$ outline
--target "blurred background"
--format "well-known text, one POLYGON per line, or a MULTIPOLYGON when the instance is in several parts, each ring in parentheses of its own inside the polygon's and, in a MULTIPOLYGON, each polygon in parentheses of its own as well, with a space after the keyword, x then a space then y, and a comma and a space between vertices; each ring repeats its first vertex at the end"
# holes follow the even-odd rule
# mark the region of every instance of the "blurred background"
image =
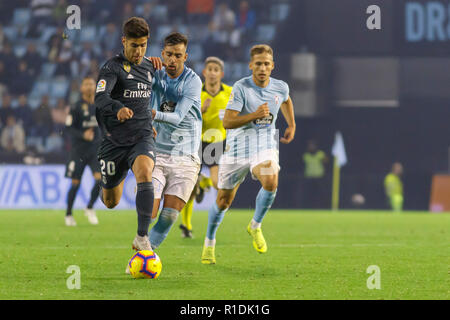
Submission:
MULTIPOLYGON (((160 56, 162 40, 169 32, 177 30, 190 36, 188 65, 201 75, 205 57, 215 55, 225 60, 225 83, 232 85, 237 80, 248 75, 249 48, 254 44, 267 43, 274 48, 275 69, 272 76, 287 81, 295 107, 297 126, 296 138, 290 145, 280 145, 280 176, 279 191, 273 207, 329 209, 331 205, 332 157, 331 153, 336 131, 342 133, 348 162, 341 169, 340 208, 389 209, 384 180, 395 161, 403 165, 404 210, 448 211, 445 202, 432 202, 432 186, 445 199, 450 191, 447 180, 450 169, 450 56, 450 2, 446 0, 425 1, 371 0, 178 0, 70 0, 19 0, 0 2, 0 195, 0 207, 64 207, 66 192, 70 182, 62 176, 70 145, 64 129, 65 118, 70 107, 80 98, 79 85, 82 77, 89 74, 96 76, 102 64, 121 50, 121 28, 123 21, 132 16, 143 16, 150 25, 151 33, 147 56, 160 56), (66 8, 75 4, 81 8, 81 29, 68 30, 66 8), (371 14, 366 11, 371 4, 380 7, 381 29, 368 29, 367 22, 371 14)), ((253 200, 259 188, 248 176, 234 203, 234 207, 248 208, 254 206, 253 200)), ((283 117, 279 117, 278 126, 283 134, 285 126, 283 117)), ((132 205, 135 197, 130 193, 123 201, 132 205)), ((80 201, 87 201, 81 189, 80 201)))

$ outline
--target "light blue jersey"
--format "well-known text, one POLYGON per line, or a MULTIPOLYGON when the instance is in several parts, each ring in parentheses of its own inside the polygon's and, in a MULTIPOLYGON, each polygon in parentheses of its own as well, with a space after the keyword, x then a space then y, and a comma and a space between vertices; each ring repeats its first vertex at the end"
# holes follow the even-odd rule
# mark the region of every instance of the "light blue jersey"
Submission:
POLYGON ((227 130, 227 146, 225 155, 232 157, 247 158, 261 151, 271 149, 278 149, 278 137, 275 124, 281 104, 287 101, 289 96, 289 86, 283 81, 271 78, 268 85, 264 88, 257 86, 254 82, 251 75, 238 81, 234 84, 227 108, 229 110, 239 111, 241 115, 249 114, 255 112, 259 106, 267 102, 270 113, 269 117, 263 119, 259 119, 246 124, 241 127, 227 130))
POLYGON ((201 101, 201 94, 202 82, 198 75, 190 68, 185 66, 181 75, 174 79, 170 78, 164 70, 156 71, 153 88, 151 106, 156 112, 153 124, 157 132, 156 143, 156 152, 169 154, 174 156, 189 155, 197 156, 200 144, 202 130, 201 101))

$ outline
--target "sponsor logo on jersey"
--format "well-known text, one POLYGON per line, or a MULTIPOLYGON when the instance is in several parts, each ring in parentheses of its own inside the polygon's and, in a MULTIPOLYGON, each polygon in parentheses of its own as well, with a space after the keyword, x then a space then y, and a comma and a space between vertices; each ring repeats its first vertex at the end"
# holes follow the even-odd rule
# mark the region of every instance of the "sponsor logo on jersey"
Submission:
POLYGON ((104 92, 106 88, 106 80, 102 79, 100 81, 99 79, 97 86, 96 93, 100 92, 104 92))
POLYGON ((163 112, 174 112, 176 104, 176 102, 170 101, 166 101, 161 104, 160 109, 163 112))
POLYGON ((149 98, 151 94, 151 90, 147 89, 150 87, 147 84, 138 82, 137 86, 138 90, 132 90, 128 89, 124 90, 124 95, 123 93, 124 98, 149 98))
POLYGON ((270 113, 269 116, 266 117, 261 119, 257 119, 253 121, 254 124, 258 126, 268 126, 272 124, 274 118, 273 114, 270 113))
POLYGON ((128 73, 127 79, 134 79, 134 76, 130 73, 129 75, 128 73))

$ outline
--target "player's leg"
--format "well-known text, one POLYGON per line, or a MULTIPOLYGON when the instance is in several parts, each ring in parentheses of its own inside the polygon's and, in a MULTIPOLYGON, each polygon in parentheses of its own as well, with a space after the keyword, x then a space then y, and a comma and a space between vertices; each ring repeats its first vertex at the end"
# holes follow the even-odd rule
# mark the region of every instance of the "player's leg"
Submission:
POLYGON ((74 218, 73 219, 73 214, 72 210, 75 199, 80 186, 80 180, 76 179, 72 179, 71 186, 68 192, 67 197, 67 204, 65 218, 65 222, 67 226, 76 226, 76 222, 74 218))
POLYGON ((138 222, 137 231, 137 235, 133 243, 133 247, 138 250, 151 250, 150 244, 148 241, 148 232, 152 219, 154 200, 154 189, 152 181, 152 175, 154 164, 153 158, 143 154, 139 154, 135 159, 132 166, 132 170, 135 176, 137 185, 136 200, 136 207, 138 222))
POLYGON ((204 264, 216 264, 215 253, 216 233, 227 211, 231 205, 234 199, 238 189, 240 185, 238 185, 232 189, 219 189, 216 200, 209 210, 208 215, 208 221, 207 230, 203 246, 201 262, 204 264))
POLYGON ((85 166, 85 162, 83 161, 82 156, 75 152, 76 153, 71 153, 69 162, 67 163, 66 168, 65 177, 70 178, 71 180, 71 186, 67 194, 67 203, 65 219, 65 224, 68 226, 76 226, 76 222, 74 218, 72 210, 80 185, 85 166))
POLYGON ((214 165, 209 168, 210 170, 210 177, 212 185, 217 191, 218 188, 218 175, 219 167, 218 165, 214 165))
POLYGON ((180 228, 182 232, 182 236, 185 238, 192 238, 192 219, 194 200, 196 196, 198 187, 198 181, 192 192, 189 199, 186 203, 182 210, 180 212, 182 223, 180 224, 180 228))
POLYGON ((98 161, 94 155, 89 163, 89 165, 91 170, 93 174, 94 180, 94 184, 91 190, 90 197, 89 201, 85 210, 85 214, 88 218, 88 220, 91 224, 96 225, 98 224, 98 219, 95 212, 93 208, 94 205, 99 196, 101 189, 101 178, 100 167, 98 161))
POLYGON ((196 183, 201 164, 197 161, 193 161, 191 157, 175 157, 167 156, 161 158, 164 168, 167 173, 167 179, 164 192, 164 201, 163 208, 160 214, 157 222, 152 228, 150 232, 150 241, 154 249, 159 247, 167 236, 172 226, 175 222, 179 214, 189 199, 196 183))
POLYGON ((252 169, 252 174, 256 179, 260 181, 262 187, 261 187, 256 198, 255 210, 253 218, 246 229, 253 238, 253 245, 256 250, 261 253, 265 253, 267 250, 267 245, 262 233, 261 226, 264 217, 270 209, 275 198, 278 185, 278 170, 279 172, 278 162, 274 160, 268 160, 256 165, 252 169))

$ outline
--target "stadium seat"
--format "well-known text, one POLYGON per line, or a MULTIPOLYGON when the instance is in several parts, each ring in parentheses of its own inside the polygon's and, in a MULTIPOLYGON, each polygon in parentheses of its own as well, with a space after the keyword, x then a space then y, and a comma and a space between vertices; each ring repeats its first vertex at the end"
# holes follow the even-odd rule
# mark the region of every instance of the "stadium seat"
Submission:
POLYGON ((197 44, 190 44, 188 50, 189 57, 191 61, 192 62, 197 61, 201 61, 203 58, 203 50, 201 45, 196 43, 197 44))
POLYGON ((156 16, 161 20, 159 21, 167 22, 168 18, 168 9, 166 5, 164 5, 160 4, 162 5, 157 5, 153 8, 153 12, 154 16, 156 16))
POLYGON ((272 41, 275 35, 276 30, 275 25, 271 24, 266 24, 262 25, 259 25, 257 28, 257 33, 256 37, 257 41, 268 42, 272 41))
POLYGON ((41 68, 41 73, 40 75, 45 78, 50 78, 54 73, 56 69, 57 65, 54 63, 53 63, 47 62, 49 63, 44 63, 41 68))
POLYGON ((23 57, 26 52, 27 48, 27 45, 23 43, 18 44, 14 45, 14 48, 13 48, 15 56, 20 58, 23 57))
POLYGON ((47 43, 51 36, 55 33, 56 29, 57 28, 51 27, 45 27, 39 39, 40 42, 43 43, 47 43))
POLYGON ((162 49, 157 45, 149 45, 147 48, 146 56, 148 57, 155 56, 160 57, 162 49))
POLYGON ((28 24, 30 20, 31 16, 31 10, 28 8, 18 8, 14 10, 13 15, 13 22, 12 20, 13 25, 18 26, 23 26, 28 24))
POLYGON ((10 39, 15 39, 18 34, 18 28, 14 26, 4 26, 3 28, 3 32, 9 40, 10 39))
POLYGON ((64 98, 66 95, 70 84, 68 80, 62 77, 52 81, 50 87, 50 96, 53 98, 64 98))
POLYGON ((289 15, 290 5, 286 3, 282 3, 284 4, 278 4, 272 5, 272 8, 270 12, 270 20, 273 22, 280 22, 285 20, 288 16, 289 15))
POLYGON ((96 39, 97 31, 95 26, 83 26, 81 29, 80 38, 80 42, 94 42, 96 39))
POLYGON ((174 28, 170 25, 160 25, 157 30, 156 41, 159 45, 161 43, 162 45, 163 40, 173 29, 174 28))
POLYGON ((50 90, 50 82, 45 80, 41 81, 36 81, 34 84, 32 89, 30 93, 30 99, 31 97, 39 99, 44 95, 45 95, 49 94, 50 90))

